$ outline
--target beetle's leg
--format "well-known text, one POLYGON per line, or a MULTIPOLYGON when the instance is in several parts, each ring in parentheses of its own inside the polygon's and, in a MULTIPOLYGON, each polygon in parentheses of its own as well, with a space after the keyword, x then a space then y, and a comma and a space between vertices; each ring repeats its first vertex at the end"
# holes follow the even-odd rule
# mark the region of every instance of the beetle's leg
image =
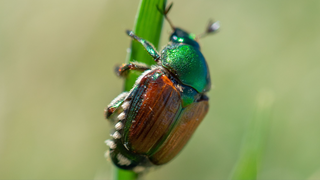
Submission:
POLYGON ((124 101, 128 94, 128 92, 124 92, 119 95, 113 100, 112 101, 104 111, 105 113, 105 117, 108 119, 115 111, 124 101))
POLYGON ((127 64, 123 64, 122 66, 116 68, 116 74, 121 77, 126 77, 129 71, 131 70, 135 70, 142 71, 148 70, 151 68, 149 67, 145 64, 136 62, 131 62, 127 64))
POLYGON ((144 46, 147 51, 157 63, 160 59, 160 56, 158 52, 156 50, 152 44, 145 40, 135 35, 132 31, 128 30, 127 29, 126 33, 135 40, 139 42, 144 46))
POLYGON ((170 20, 167 16, 167 15, 171 8, 173 4, 172 2, 166 9, 165 4, 164 2, 163 5, 162 9, 160 9, 160 8, 157 4, 157 8, 160 13, 164 16, 170 25, 173 30, 175 30, 175 28, 170 20))

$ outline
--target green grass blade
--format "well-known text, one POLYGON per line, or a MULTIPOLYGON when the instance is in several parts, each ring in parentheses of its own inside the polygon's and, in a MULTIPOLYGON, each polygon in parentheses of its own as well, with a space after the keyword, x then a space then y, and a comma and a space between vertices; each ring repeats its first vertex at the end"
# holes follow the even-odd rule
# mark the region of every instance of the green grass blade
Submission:
MULTIPOLYGON (((162 7, 163 4, 166 3, 166 0, 141 0, 135 24, 134 31, 135 34, 147 40, 151 43, 158 49, 162 27, 164 16, 157 10, 156 6, 162 7)), ((155 64, 154 60, 151 57, 145 50, 141 44, 137 42, 132 40, 131 49, 131 53, 130 51, 127 58, 127 62, 138 61, 150 65, 155 64)), ((116 172, 115 179, 118 180, 134 180, 138 178, 138 174, 131 171, 127 171, 116 168, 116 172)), ((125 81, 124 90, 129 91, 133 86, 140 73, 136 72, 130 72, 127 77, 125 81)))
POLYGON ((115 178, 113 179, 118 180, 136 180, 138 178, 138 174, 133 172, 134 171, 129 171, 116 168, 115 171, 115 178))
MULTIPOLYGON (((134 28, 134 33, 138 36, 145 39, 150 42, 154 45, 156 49, 158 49, 160 38, 162 27, 164 17, 156 8, 157 4, 161 8, 164 3, 166 3, 166 0, 141 0, 139 9, 134 28)), ((144 63, 148 65, 152 65, 156 63, 154 61, 151 57, 146 51, 141 44, 137 42, 132 40, 131 51, 128 55, 127 62, 135 61, 144 63)), ((124 88, 127 92, 131 89, 135 81, 140 74, 141 73, 135 72, 130 72, 127 79, 126 79, 124 88)))
POLYGON ((256 115, 250 123, 243 143, 239 159, 237 163, 234 168, 233 172, 230 179, 235 180, 253 180, 257 179, 258 171, 261 157, 263 152, 265 139, 266 139, 266 132, 269 126, 270 121, 270 117, 273 104, 274 96, 273 98, 273 93, 269 91, 263 90, 258 94, 257 101, 258 101, 256 115))

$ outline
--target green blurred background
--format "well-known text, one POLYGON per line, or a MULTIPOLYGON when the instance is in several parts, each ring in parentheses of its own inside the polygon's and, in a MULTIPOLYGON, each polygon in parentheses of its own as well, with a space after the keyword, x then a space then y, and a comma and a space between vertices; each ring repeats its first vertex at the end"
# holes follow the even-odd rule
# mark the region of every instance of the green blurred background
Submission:
MULTIPOLYGON (((201 40, 202 50, 209 64, 214 88, 209 92, 210 100, 210 112, 202 123, 185 149, 169 164, 151 171, 146 175, 145 179, 225 179, 229 178, 243 151, 248 134, 252 137, 258 137, 259 150, 258 179, 279 179, 283 180, 320 179, 320 51, 320 0, 297 1, 281 0, 262 1, 244 0, 239 1, 205 0, 190 1, 176 0, 169 16, 175 25, 198 34, 204 30, 209 18, 221 21, 221 29, 219 33, 201 40), (262 129, 251 127, 260 111, 259 99, 265 99, 268 105, 262 129)), ((0 179, 112 179, 113 167, 103 156, 107 148, 103 141, 109 138, 110 124, 103 118, 103 108, 122 91, 123 80, 116 77, 113 71, 115 65, 125 62, 129 39, 124 33, 124 29, 132 29, 139 1, 109 0, 0 0, 0 179)), ((166 45, 170 30, 169 25, 165 21, 161 46, 166 45)))

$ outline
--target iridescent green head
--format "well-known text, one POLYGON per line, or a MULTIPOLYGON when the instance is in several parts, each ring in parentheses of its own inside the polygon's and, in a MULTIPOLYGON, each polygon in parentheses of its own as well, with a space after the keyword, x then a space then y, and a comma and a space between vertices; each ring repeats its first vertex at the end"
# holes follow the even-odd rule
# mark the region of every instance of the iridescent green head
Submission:
POLYGON ((190 34, 187 32, 179 28, 174 28, 174 32, 171 35, 169 40, 174 43, 181 43, 188 44, 194 47, 195 48, 200 49, 200 47, 198 43, 195 39, 195 35, 194 34, 190 34))

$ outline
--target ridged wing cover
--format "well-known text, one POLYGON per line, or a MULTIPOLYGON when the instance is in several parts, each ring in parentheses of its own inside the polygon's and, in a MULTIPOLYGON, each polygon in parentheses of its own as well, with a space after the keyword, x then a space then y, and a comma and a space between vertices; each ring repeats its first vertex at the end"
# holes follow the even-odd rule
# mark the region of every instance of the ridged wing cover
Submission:
POLYGON ((177 120, 178 123, 172 131, 167 139, 164 143, 162 147, 153 155, 149 158, 153 164, 159 165, 164 164, 168 162, 172 159, 179 153, 189 140, 192 135, 207 113, 209 107, 207 99, 199 102, 194 103, 186 107, 182 112, 177 120))
POLYGON ((129 98, 131 103, 126 119, 124 120, 125 126, 124 132, 122 140, 127 149, 136 153, 139 154, 149 155, 155 153, 167 138, 167 137, 175 126, 176 121, 181 111, 181 101, 180 92, 175 87, 171 80, 159 70, 154 70, 144 76, 136 86, 129 98))
MULTIPOLYGON (((167 163, 175 157, 183 148, 189 140, 196 129, 208 112, 208 100, 203 100, 192 103, 183 108, 182 105, 182 95, 173 82, 160 70, 153 70, 146 74, 134 88, 126 100, 126 101, 130 101, 130 107, 127 111, 126 118, 122 121, 125 125, 124 129, 120 131, 121 133, 121 142, 128 151, 138 155, 144 155, 149 158, 152 164, 159 165, 167 163)), ((142 158, 142 156, 138 156, 135 158, 142 158)))

